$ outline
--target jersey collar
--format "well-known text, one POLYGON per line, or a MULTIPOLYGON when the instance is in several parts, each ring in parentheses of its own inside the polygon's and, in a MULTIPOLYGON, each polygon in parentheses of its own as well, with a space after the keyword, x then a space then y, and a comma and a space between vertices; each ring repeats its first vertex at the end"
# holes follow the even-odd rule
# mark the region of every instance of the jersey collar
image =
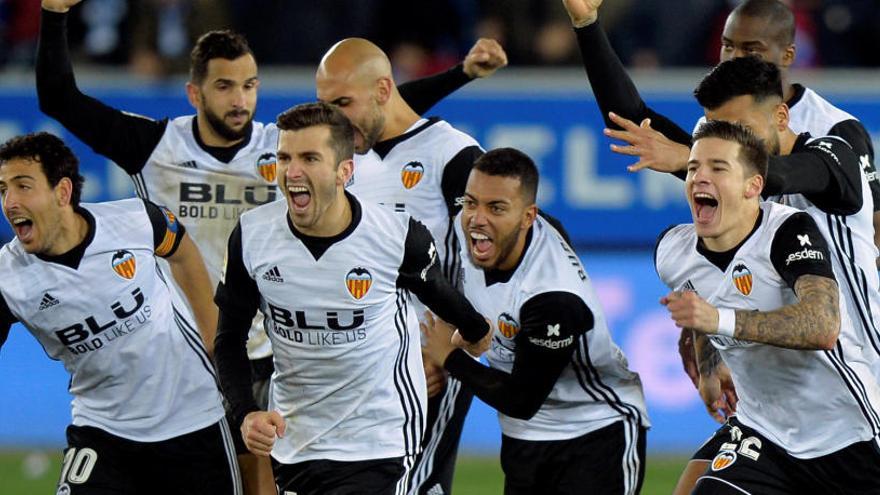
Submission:
POLYGON ((753 235, 761 225, 764 213, 763 208, 761 208, 754 226, 750 233, 737 245, 729 250, 721 252, 714 252, 706 248, 701 239, 697 238, 697 244, 696 248, 699 253, 710 262, 722 271, 725 271, 736 255, 738 251, 753 235))
POLYGON ((76 271, 84 256, 85 251, 94 239, 96 227, 95 217, 89 211, 77 205, 73 210, 85 219, 88 225, 88 231, 83 241, 73 248, 65 253, 58 255, 48 255, 39 253, 35 254, 42 261, 68 266, 76 271))
POLYGON ((340 233, 334 236, 328 237, 320 237, 310 236, 299 231, 293 223, 286 209, 284 211, 287 224, 292 234, 301 241, 317 261, 332 245, 345 239, 354 231, 361 221, 362 215, 362 209, 358 200, 351 194, 345 190, 346 197, 350 204, 352 212, 352 220, 348 227, 340 233))
POLYGON ((398 136, 374 144, 373 149, 383 160, 396 145, 410 138, 431 126, 440 121, 440 117, 430 117, 425 122, 406 132, 398 136))

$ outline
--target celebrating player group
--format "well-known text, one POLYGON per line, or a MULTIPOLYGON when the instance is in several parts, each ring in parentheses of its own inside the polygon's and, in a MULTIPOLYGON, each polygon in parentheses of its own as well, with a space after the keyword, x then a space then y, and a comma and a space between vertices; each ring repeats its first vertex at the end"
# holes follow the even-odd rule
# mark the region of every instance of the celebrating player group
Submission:
MULTIPOLYGON (((539 173, 531 157, 513 148, 485 150, 474 138, 438 117, 422 117, 431 106, 476 78, 488 77, 508 63, 501 45, 480 38, 460 64, 445 72, 397 86, 387 54, 367 39, 346 38, 330 46, 315 69, 316 101, 292 106, 270 123, 254 122, 260 80, 256 60, 244 36, 227 30, 205 32, 193 46, 186 95, 194 114, 157 120, 112 108, 78 90, 67 44, 68 10, 82 0, 43 0, 35 82, 41 110, 132 177, 137 198, 83 204, 78 159, 59 137, 43 132, 15 137, 0 146, 0 198, 15 238, 0 249, 0 345, 18 322, 69 372, 72 409, 57 494, 450 494, 463 422, 474 395, 499 412, 504 494, 638 494, 643 484, 650 423, 640 379, 612 339, 599 299, 563 225, 536 207, 539 173)), ((709 414, 724 424, 696 451, 679 479, 675 494, 880 494, 880 336, 876 233, 880 197, 870 137, 857 119, 788 77, 796 54, 793 13, 780 0, 745 0, 726 18, 719 64, 697 83, 694 95, 706 114, 689 132, 646 106, 600 27, 599 0, 563 0, 614 152, 636 158, 629 170, 651 169, 680 177, 693 220, 658 233, 654 257, 657 274, 670 291, 657 297, 681 332, 679 356, 709 414)))

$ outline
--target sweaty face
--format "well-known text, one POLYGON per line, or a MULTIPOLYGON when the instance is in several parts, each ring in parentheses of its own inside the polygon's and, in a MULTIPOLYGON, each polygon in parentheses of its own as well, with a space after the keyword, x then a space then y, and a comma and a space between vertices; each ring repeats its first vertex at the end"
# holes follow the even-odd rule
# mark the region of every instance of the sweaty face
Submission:
POLYGON ((749 186, 747 173, 739 158, 740 144, 717 138, 705 138, 697 141, 691 150, 686 181, 686 193, 697 235, 704 240, 709 248, 721 247, 713 250, 725 250, 733 247, 750 232, 753 225, 749 223, 747 190, 749 186))
POLYGON ((722 36, 722 43, 720 55, 720 62, 747 56, 756 56, 781 68, 789 66, 792 61, 784 59, 788 46, 782 45, 778 42, 779 26, 774 26, 771 20, 735 14, 731 14, 726 21, 722 36))
POLYGON ((734 98, 714 110, 705 110, 706 119, 724 121, 741 124, 764 141, 768 153, 773 156, 780 154, 780 145, 779 128, 775 111, 780 101, 767 100, 758 104, 751 95, 743 95, 734 98))
POLYGON ((380 140, 385 128, 385 117, 375 95, 371 90, 372 86, 358 83, 351 80, 319 73, 316 77, 317 96, 320 101, 335 105, 346 115, 353 125, 355 132, 355 151, 359 154, 365 154, 380 140))
POLYGON ((527 227, 523 227, 523 222, 528 206, 523 199, 518 178, 487 175, 477 170, 473 170, 470 175, 465 192, 461 223, 469 248, 469 256, 473 263, 483 269, 510 269, 515 265, 521 253, 517 248, 520 237, 524 238, 527 227))
POLYGON ((62 220, 60 195, 56 187, 51 186, 42 170, 40 163, 29 159, 15 158, 0 165, 0 198, 2 198, 3 212, 25 250, 29 253, 49 253, 58 237, 62 220))
POLYGON ((253 120, 257 97, 258 81, 256 61, 248 54, 233 60, 218 58, 209 61, 207 74, 199 89, 199 106, 207 122, 216 134, 227 141, 237 141, 243 138, 248 124, 253 120))
POLYGON ((326 224, 333 220, 326 217, 325 213, 338 200, 345 200, 341 188, 345 181, 343 167, 337 167, 336 155, 330 144, 330 130, 325 126, 316 126, 294 131, 284 131, 280 133, 277 153, 278 181, 281 190, 285 192, 291 219, 298 230, 311 235, 319 233, 326 224))

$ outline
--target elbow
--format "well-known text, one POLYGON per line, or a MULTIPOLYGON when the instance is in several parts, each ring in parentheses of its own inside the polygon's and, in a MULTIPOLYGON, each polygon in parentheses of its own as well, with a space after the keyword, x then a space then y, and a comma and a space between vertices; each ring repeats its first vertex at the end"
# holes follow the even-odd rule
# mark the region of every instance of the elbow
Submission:
POLYGON ((543 401, 539 402, 535 401, 520 400, 510 405, 505 411, 499 411, 506 415, 517 419, 526 420, 530 420, 539 411, 543 401))
POLYGON ((839 314, 835 314, 826 327, 825 330, 820 337, 819 342, 817 342, 817 347, 821 350, 833 350, 837 343, 840 330, 840 321, 839 314))

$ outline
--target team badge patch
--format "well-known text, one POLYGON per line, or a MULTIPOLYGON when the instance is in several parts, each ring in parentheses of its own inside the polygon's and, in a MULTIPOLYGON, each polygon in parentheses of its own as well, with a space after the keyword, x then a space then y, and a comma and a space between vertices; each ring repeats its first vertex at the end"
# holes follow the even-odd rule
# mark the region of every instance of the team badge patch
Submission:
POLYGON ((117 274, 125 279, 130 280, 134 278, 136 271, 136 258, 130 251, 124 250, 120 250, 114 254, 111 260, 111 265, 113 269, 117 274))
POLYGON ((256 165, 259 175, 269 182, 274 182, 276 179, 276 157, 275 153, 269 152, 270 153, 265 153, 259 156, 256 165))
POLYGON ((346 277, 346 286, 349 292, 354 298, 359 300, 365 296, 371 287, 372 281, 372 277, 370 273, 367 269, 360 267, 356 267, 349 271, 346 277))
POLYGON ((720 471, 730 466, 737 460, 737 455, 734 451, 726 450, 718 453, 712 461, 711 466, 712 471, 720 471))
POLYGON ((732 273, 733 278, 733 282, 736 287, 742 294, 748 296, 751 292, 753 283, 752 275, 749 269, 745 265, 740 263, 735 266, 732 273))
POLYGON ((416 161, 413 161, 406 164, 403 168, 401 174, 401 179, 403 184, 406 189, 410 189, 416 186, 424 175, 424 166, 420 163, 416 161))
POLYGON ((498 318, 497 323, 499 331, 507 338, 512 338, 519 332, 520 328, 518 323, 512 316, 507 313, 502 313, 498 318))

